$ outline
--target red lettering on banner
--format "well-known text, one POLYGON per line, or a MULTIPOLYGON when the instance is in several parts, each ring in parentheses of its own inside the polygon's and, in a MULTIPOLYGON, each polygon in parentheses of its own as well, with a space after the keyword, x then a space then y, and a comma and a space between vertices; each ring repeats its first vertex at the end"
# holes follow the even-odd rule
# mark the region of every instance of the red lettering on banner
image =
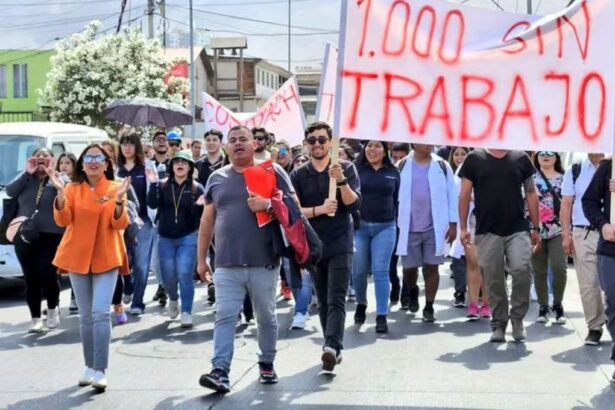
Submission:
POLYGON ((581 84, 578 101, 578 119, 581 132, 584 139, 592 142, 600 136, 604 127, 606 119, 606 86, 604 80, 601 75, 595 72, 591 72, 583 80, 581 84), (591 133, 587 130, 587 121, 586 117, 587 113, 586 100, 587 88, 592 80, 597 80, 601 95, 600 106, 600 111, 597 128, 595 132, 591 133))
POLYGON ((385 87, 384 107, 383 118, 381 124, 381 131, 386 131, 389 126, 389 122, 391 103, 394 102, 398 102, 401 106, 407 122, 410 133, 416 133, 416 126, 414 122, 409 108, 407 104, 414 99, 422 94, 423 89, 419 83, 407 77, 386 72, 384 73, 385 87), (403 95, 397 95, 393 94, 393 89, 399 88, 393 86, 393 81, 398 81, 411 86, 415 89, 411 94, 403 95))
POLYGON ((361 100, 362 88, 362 84, 364 79, 374 80, 378 78, 378 75, 375 73, 368 73, 352 71, 343 70, 341 74, 342 74, 342 78, 346 77, 350 77, 355 79, 355 92, 352 106, 348 124, 348 128, 351 130, 355 129, 357 124, 357 116, 359 108, 359 104, 361 100))
MULTIPOLYGON (((328 105, 328 109, 326 109, 327 114, 326 115, 325 119, 326 123, 331 121, 331 116, 333 108, 333 105, 335 94, 331 93, 324 93, 322 94, 324 101, 321 101, 321 104, 324 104, 326 100, 328 105)), ((322 108, 321 106, 321 110, 322 112, 322 108)))
POLYGON ((436 23, 436 12, 434 8, 430 6, 424 6, 420 11, 418 15, 416 25, 415 23, 412 42, 412 49, 414 53, 419 57, 424 58, 430 57, 436 23), (428 35, 424 36, 426 43, 424 51, 420 50, 417 45, 418 31, 421 27, 421 23, 423 22, 423 16, 428 12, 431 16, 431 24, 429 28, 428 35))
POLYGON ((402 54, 406 47, 407 35, 410 16, 410 5, 404 0, 396 0, 390 5, 387 21, 385 26, 383 39, 382 42, 382 50, 385 55, 394 56, 398 56, 402 54), (392 31, 396 34, 401 34, 395 37, 401 37, 402 42, 398 49, 398 50, 388 50, 389 35, 391 31, 392 22, 392 18, 398 5, 402 5, 406 16, 402 18, 403 24, 403 30, 399 31, 397 27, 392 31))
POLYGON ((360 6, 366 3, 366 11, 363 20, 363 24, 361 30, 361 39, 358 52, 359 57, 363 57, 367 35, 368 29, 368 24, 370 20, 370 16, 372 0, 357 0, 357 5, 360 6))
POLYGON ((290 101, 294 99, 295 103, 299 103, 300 100, 298 95, 297 94, 296 89, 294 85, 290 85, 289 89, 290 91, 290 96, 288 96, 284 95, 283 99, 282 99, 285 105, 287 110, 290 112, 291 108, 288 103, 290 101))
POLYGON ((489 100, 495 88, 495 84, 493 80, 485 77, 466 75, 461 77, 462 95, 462 106, 460 140, 478 141, 483 140, 489 136, 494 128, 496 113, 494 106, 489 100), (469 125, 469 108, 471 105, 482 106, 487 110, 489 116, 485 128, 482 133, 474 136, 470 134, 469 125), (481 83, 486 86, 486 90, 478 96, 470 98, 468 90, 471 82, 481 83))
POLYGON ((536 33, 538 44, 538 51, 540 56, 544 55, 545 50, 544 46, 544 42, 542 34, 542 31, 540 27, 537 27, 536 29, 536 33))
POLYGON ((216 109, 215 116, 215 120, 218 124, 223 125, 225 125, 229 120, 230 115, 223 106, 219 105, 216 109), (221 120, 220 114, 221 113, 225 116, 221 120))
POLYGON ((445 80, 444 76, 439 76, 437 79, 428 103, 424 118, 420 128, 419 133, 423 135, 432 119, 441 121, 446 136, 449 140, 453 140, 453 132, 450 120, 450 114, 447 99, 445 80), (439 112, 434 112, 434 106, 436 103, 436 99, 440 99, 441 111, 439 112))
POLYGON ((503 50, 504 53, 511 54, 516 54, 524 51, 527 47, 527 43, 522 37, 518 36, 509 39, 508 36, 511 35, 514 30, 521 26, 525 26, 523 30, 527 30, 531 26, 529 22, 525 21, 519 21, 510 27, 508 31, 504 35, 502 39, 502 43, 508 43, 514 41, 519 42, 519 48, 512 50, 507 48, 503 50))
POLYGON ((523 79, 520 75, 516 75, 514 81, 511 93, 504 112, 501 119, 498 130, 498 135, 500 139, 504 139, 504 132, 509 118, 526 118, 529 122, 532 138, 535 141, 539 140, 533 118, 533 114, 527 94, 525 83, 523 79), (521 96, 522 108, 513 108, 518 94, 521 96))
POLYGON ((212 112, 214 106, 212 102, 208 101, 206 101, 205 104, 205 117, 204 121, 207 122, 211 122, 213 119, 213 117, 206 117, 207 113, 211 113, 211 110, 212 112))
POLYGON ((550 128, 552 116, 549 114, 545 116, 545 134, 548 136, 553 137, 561 135, 567 127, 569 122, 570 104, 570 81, 571 79, 569 74, 556 74, 555 72, 551 72, 546 74, 544 78, 547 82, 550 81, 563 81, 565 89, 564 112, 562 116, 562 119, 560 127, 554 131, 550 128))
POLYGON ((591 25, 591 16, 586 1, 583 1, 581 8, 583 17, 585 22, 585 39, 584 44, 582 44, 577 27, 567 16, 562 16, 557 19, 558 45, 558 58, 563 58, 563 48, 564 38, 563 27, 564 23, 570 26, 574 34, 581 56, 584 61, 586 60, 589 52, 591 25))
POLYGON ((452 10, 447 12, 443 26, 438 55, 440 59, 444 64, 453 65, 459 61, 465 32, 465 23, 463 15, 460 10, 452 10), (456 46, 452 58, 445 58, 444 52, 448 36, 451 19, 455 15, 458 19, 459 27, 456 46))

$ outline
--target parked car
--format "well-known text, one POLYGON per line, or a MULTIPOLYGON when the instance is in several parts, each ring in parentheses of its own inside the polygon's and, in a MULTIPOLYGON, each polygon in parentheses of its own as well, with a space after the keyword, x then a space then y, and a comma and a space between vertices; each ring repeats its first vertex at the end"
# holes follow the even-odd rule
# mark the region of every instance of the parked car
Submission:
MULTIPOLYGON (((74 124, 47 122, 22 122, 18 123, 0 123, 0 215, 2 211, 3 198, 7 198, 5 187, 24 171, 27 158, 38 148, 43 146, 49 148, 56 158, 63 152, 71 152, 79 157, 85 147, 94 142, 101 142, 108 139, 108 134, 100 129, 74 124)), ((0 277, 21 277, 22 273, 12 245, 0 246, 0 277)))

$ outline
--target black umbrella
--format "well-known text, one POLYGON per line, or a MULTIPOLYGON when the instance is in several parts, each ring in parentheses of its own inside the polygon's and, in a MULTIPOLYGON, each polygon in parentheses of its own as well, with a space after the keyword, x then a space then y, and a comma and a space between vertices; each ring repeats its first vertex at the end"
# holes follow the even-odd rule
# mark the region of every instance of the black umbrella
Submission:
POLYGON ((137 97, 132 99, 114 100, 102 111, 105 118, 126 124, 136 127, 140 127, 155 126, 161 128, 170 128, 181 125, 189 125, 193 123, 193 118, 185 108, 177 104, 157 99, 141 97, 137 97))

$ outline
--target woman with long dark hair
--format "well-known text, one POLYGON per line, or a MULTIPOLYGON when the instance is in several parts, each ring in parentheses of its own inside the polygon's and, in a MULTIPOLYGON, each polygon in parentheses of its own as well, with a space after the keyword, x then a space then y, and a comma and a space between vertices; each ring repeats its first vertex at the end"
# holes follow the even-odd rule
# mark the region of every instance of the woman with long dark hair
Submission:
POLYGON ((147 193, 149 189, 149 184, 146 174, 146 169, 155 170, 153 164, 146 160, 140 136, 136 132, 120 137, 120 149, 117 162, 117 176, 121 178, 130 178, 139 206, 139 216, 144 223, 136 237, 136 243, 128 245, 128 251, 132 273, 132 282, 134 289, 131 300, 129 295, 125 295, 124 302, 128 304, 132 301, 130 314, 138 316, 145 310, 144 297, 147 282, 155 235, 155 230, 153 224, 156 212, 147 208, 147 193))
POLYGON ((400 182, 400 175, 390 158, 387 143, 372 140, 365 143, 355 162, 356 167, 360 178, 362 199, 360 211, 361 220, 359 229, 355 233, 355 256, 353 262, 353 284, 356 292, 357 306, 354 317, 355 323, 360 324, 364 323, 366 319, 367 298, 366 294, 368 273, 372 272, 374 280, 376 297, 376 333, 388 333, 387 315, 390 289, 389 274, 390 261, 394 250, 396 239, 396 220, 400 182))
POLYGON ((35 150, 26 162, 26 168, 23 174, 19 176, 6 187, 7 196, 17 199, 18 207, 17 218, 12 221, 6 233, 13 232, 13 237, 12 241, 15 247, 15 252, 23 272, 26 285, 26 299, 32 320, 29 333, 39 333, 43 331, 43 321, 41 317, 41 306, 43 290, 47 301, 47 328, 52 329, 59 326, 60 320, 58 304, 59 300, 60 288, 56 270, 52 263, 57 248, 60 242, 64 230, 55 223, 53 217, 53 202, 56 195, 56 190, 49 182, 46 169, 53 165, 53 155, 47 148, 42 147, 35 150), (37 235, 30 235, 20 232, 18 225, 28 218, 32 221, 37 235))
POLYGON ((110 158, 99 144, 92 144, 85 149, 77 161, 73 183, 67 185, 59 173, 48 167, 47 173, 57 192, 54 210, 54 218, 57 225, 67 229, 58 248, 53 264, 63 273, 68 273, 74 290, 80 313, 80 330, 86 369, 78 384, 82 386, 90 385, 99 390, 104 390, 107 386, 105 371, 108 365, 111 326, 109 310, 118 275, 128 273, 127 256, 122 233, 130 224, 125 205, 125 197, 131 182, 129 177, 120 183, 116 182, 110 158))
POLYGON ((532 160, 537 171, 533 178, 537 189, 539 200, 541 245, 538 251, 531 256, 535 274, 534 282, 540 308, 536 323, 548 323, 549 311, 549 289, 548 272, 550 266, 553 276, 553 304, 551 309, 555 315, 555 324, 562 324, 566 322, 562 302, 567 280, 567 269, 566 256, 563 251, 562 244, 562 230, 559 218, 559 213, 561 202, 561 189, 564 171, 559 153, 551 151, 537 151, 532 160))
POLYGON ((181 296, 181 327, 192 327, 192 311, 194 295, 194 284, 193 279, 196 266, 197 254, 197 233, 204 204, 204 187, 195 181, 193 177, 195 168, 193 159, 188 153, 179 152, 171 159, 168 179, 159 182, 157 173, 149 168, 146 172, 151 186, 148 193, 147 202, 150 207, 159 211, 158 234, 158 250, 160 258, 160 266, 165 288, 169 295, 168 314, 171 319, 176 319, 180 312, 179 300, 181 296))

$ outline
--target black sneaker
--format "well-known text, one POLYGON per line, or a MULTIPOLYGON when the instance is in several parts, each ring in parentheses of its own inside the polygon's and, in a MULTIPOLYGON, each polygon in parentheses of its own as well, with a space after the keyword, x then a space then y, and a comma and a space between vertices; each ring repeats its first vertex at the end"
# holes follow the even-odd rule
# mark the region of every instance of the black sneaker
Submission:
POLYGON ((277 375, 274 369, 273 363, 269 363, 259 362, 259 370, 260 374, 259 381, 262 384, 276 384, 279 380, 277 375))
POLYGON ((397 304, 399 302, 401 290, 399 286, 393 286, 391 287, 390 296, 390 303, 393 305, 397 304))
POLYGON ((601 329, 599 330, 589 330, 588 334, 585 340, 585 345, 594 346, 600 345, 600 341, 603 333, 601 329))
POLYGON ((378 315, 376 318, 376 327, 375 329, 376 333, 388 333, 388 328, 387 319, 385 315, 378 315))
POLYGON ((354 320, 355 324, 364 324, 366 320, 366 311, 367 305, 363 304, 357 304, 356 310, 354 316, 354 320))
POLYGON ((547 323, 549 319, 549 307, 547 306, 541 306, 539 310, 538 316, 535 322, 538 323, 547 323))
POLYGON ((159 301, 160 295, 165 293, 164 288, 160 285, 159 285, 156 292, 155 293, 152 300, 155 301, 159 301))
POLYGON ((337 353, 336 350, 326 345, 323 349, 323 353, 321 357, 322 365, 322 370, 326 372, 332 372, 337 364, 341 363, 341 354, 337 353))
POLYGON ((414 313, 418 312, 419 308, 419 288, 420 287, 416 286, 414 288, 410 289, 409 294, 409 308, 410 312, 414 313))
POLYGON ((199 384, 203 387, 208 388, 220 393, 227 393, 231 391, 228 375, 224 370, 218 369, 213 369, 209 374, 205 374, 201 376, 199 380, 199 384))
POLYGON ((465 293, 463 292, 455 292, 454 295, 454 307, 458 308, 462 308, 466 307, 465 300, 465 293))
POLYGON ((163 294, 162 292, 158 300, 159 306, 164 307, 166 306, 168 299, 168 297, 165 291, 163 294))
POLYGON ((561 303, 557 304, 553 304, 552 310, 554 313, 556 317, 554 323, 557 324, 565 324, 566 322, 566 318, 565 316, 563 307, 561 303))
POLYGON ((216 298, 215 295, 215 287, 213 283, 209 283, 207 289, 207 299, 208 303, 212 304, 215 303, 216 298))
POLYGON ((423 316, 422 318, 423 322, 435 322, 436 318, 435 318, 433 306, 426 306, 423 310, 423 316))

